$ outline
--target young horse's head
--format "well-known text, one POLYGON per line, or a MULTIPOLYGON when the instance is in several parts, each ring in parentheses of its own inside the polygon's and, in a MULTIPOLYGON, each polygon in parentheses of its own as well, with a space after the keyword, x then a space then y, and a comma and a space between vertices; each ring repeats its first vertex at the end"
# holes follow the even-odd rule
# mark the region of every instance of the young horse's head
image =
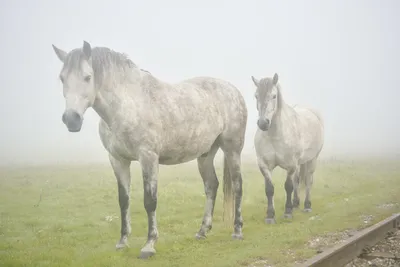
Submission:
POLYGON ((60 74, 60 79, 63 84, 63 94, 66 101, 66 108, 62 116, 62 120, 70 132, 79 132, 81 129, 83 120, 83 116, 86 110, 93 105, 96 97, 96 92, 93 75, 93 71, 91 55, 92 51, 90 44, 84 41, 83 48, 75 49, 68 53, 60 49, 53 45, 53 48, 57 56, 63 63, 63 67, 60 74))
POLYGON ((255 96, 257 103, 257 109, 259 114, 259 118, 257 124, 260 130, 264 131, 268 130, 273 117, 278 107, 278 97, 279 91, 277 87, 278 79, 278 75, 275 73, 272 79, 270 78, 265 78, 258 80, 252 76, 252 79, 257 88, 255 96))

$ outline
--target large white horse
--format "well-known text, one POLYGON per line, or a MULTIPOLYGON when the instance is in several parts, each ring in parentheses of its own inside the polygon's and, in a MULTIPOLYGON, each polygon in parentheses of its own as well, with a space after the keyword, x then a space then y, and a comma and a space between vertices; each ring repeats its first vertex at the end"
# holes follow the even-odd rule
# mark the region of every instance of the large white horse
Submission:
POLYGON ((286 104, 282 96, 281 88, 278 82, 278 75, 275 73, 272 79, 268 77, 258 80, 252 76, 252 79, 257 88, 255 96, 257 101, 257 107, 259 118, 257 123, 258 127, 255 137, 254 142, 259 168, 265 179, 265 190, 268 202, 266 219, 266 223, 275 223, 275 211, 273 198, 274 194, 274 186, 271 179, 272 172, 275 167, 279 166, 287 171, 287 176, 285 184, 285 188, 287 196, 284 217, 291 218, 293 207, 298 207, 300 202, 298 194, 298 189, 300 181, 304 181, 306 188, 306 194, 304 202, 304 211, 311 212, 311 203, 310 192, 313 181, 313 175, 316 168, 317 159, 323 146, 324 140, 324 124, 321 115, 316 111, 309 108, 292 107, 286 104), (292 202, 292 193, 294 190, 293 203, 292 202))
POLYGON ((183 163, 197 158, 199 171, 203 180, 207 200, 203 219, 200 229, 196 234, 197 238, 205 237, 207 231, 211 229, 214 206, 219 183, 215 171, 213 160, 220 147, 224 153, 224 206, 234 227, 233 238, 241 239, 243 222, 241 212, 242 189, 241 158, 247 120, 247 109, 241 93, 232 85, 225 81, 208 77, 198 77, 186 80, 176 84, 168 84, 158 79, 148 72, 140 69, 125 55, 103 47, 91 48, 90 44, 84 41, 83 47, 72 50, 68 53, 54 46, 54 51, 63 64, 60 76, 67 107, 61 118, 70 132, 79 132, 82 126, 84 113, 91 106, 101 118, 99 130, 101 140, 105 148, 109 153, 109 158, 118 183, 119 204, 121 211, 121 237, 116 248, 125 247, 131 230, 129 208, 131 178, 130 171, 131 161, 139 161, 142 169, 144 192, 144 204, 148 217, 148 239, 141 251, 141 258, 147 258, 155 253, 155 245, 158 235, 156 215, 157 197, 157 185, 159 164, 171 165, 183 163))

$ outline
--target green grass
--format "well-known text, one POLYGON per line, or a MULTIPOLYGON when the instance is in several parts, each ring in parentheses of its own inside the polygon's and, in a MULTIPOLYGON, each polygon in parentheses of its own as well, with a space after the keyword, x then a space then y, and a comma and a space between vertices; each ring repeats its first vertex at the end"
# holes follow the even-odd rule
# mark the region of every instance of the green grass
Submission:
MULTIPOLYGON (((277 225, 264 225, 266 203, 263 178, 255 164, 243 164, 244 195, 243 199, 244 241, 231 240, 232 228, 225 228, 222 219, 222 182, 219 189, 212 231, 206 240, 197 241, 194 237, 201 223, 205 201, 203 185, 194 163, 174 166, 164 166, 160 167, 159 192, 157 214, 160 237, 156 246, 157 254, 149 260, 139 260, 137 256, 147 237, 147 218, 143 205, 143 187, 138 165, 133 163, 131 202, 132 234, 129 240, 130 247, 122 251, 115 251, 115 244, 119 238, 120 224, 116 182, 110 166, 41 167, 20 169, 3 169, 0 173, 0 266, 173 266, 247 266, 259 259, 264 259, 275 266, 291 266, 292 261, 310 257, 316 252, 306 246, 308 239, 325 233, 363 226, 360 215, 375 215, 370 225, 398 211, 398 207, 390 209, 377 208, 378 204, 400 201, 400 162, 384 163, 337 163, 320 163, 317 170, 312 194, 313 212, 309 215, 296 210, 292 222, 282 219, 285 195, 284 186, 284 172, 277 168, 273 174, 277 220, 277 225), (105 216, 119 216, 110 222, 105 220, 105 216), (320 220, 308 220, 312 216, 319 215, 320 220)), ((217 173, 221 180, 221 162, 217 161, 217 173)), ((305 193, 301 190, 301 202, 305 193)))

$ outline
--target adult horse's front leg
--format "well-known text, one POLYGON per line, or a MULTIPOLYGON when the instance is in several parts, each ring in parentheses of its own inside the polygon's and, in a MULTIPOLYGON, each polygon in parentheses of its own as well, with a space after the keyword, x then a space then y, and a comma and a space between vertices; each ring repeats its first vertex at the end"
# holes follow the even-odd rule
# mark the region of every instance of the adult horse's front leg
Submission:
POLYGON ((119 242, 117 243, 116 248, 119 249, 123 248, 127 246, 127 239, 131 232, 129 208, 130 206, 130 187, 131 183, 130 166, 131 162, 122 159, 118 159, 109 154, 109 159, 115 175, 117 180, 118 188, 119 203, 121 214, 121 237, 119 242))
POLYGON ((140 258, 148 258, 156 253, 155 244, 158 238, 157 222, 156 218, 157 196, 158 168, 159 170, 158 155, 151 152, 147 152, 141 155, 139 160, 141 165, 142 170, 144 193, 144 206, 146 210, 148 218, 148 235, 147 242, 141 250, 140 258))
POLYGON ((294 181, 299 174, 298 171, 299 171, 297 166, 296 168, 290 169, 287 173, 287 178, 285 184, 285 189, 287 197, 286 200, 284 218, 286 218, 291 219, 293 215, 292 214, 293 210, 292 195, 294 188, 294 184, 293 186, 294 181))
POLYGON ((268 165, 264 163, 262 159, 259 159, 258 162, 259 168, 261 172, 264 177, 265 183, 265 192, 267 199, 267 210, 266 214, 265 223, 270 224, 274 224, 276 223, 275 218, 274 197, 274 186, 272 182, 271 176, 271 172, 272 168, 268 167, 268 165))

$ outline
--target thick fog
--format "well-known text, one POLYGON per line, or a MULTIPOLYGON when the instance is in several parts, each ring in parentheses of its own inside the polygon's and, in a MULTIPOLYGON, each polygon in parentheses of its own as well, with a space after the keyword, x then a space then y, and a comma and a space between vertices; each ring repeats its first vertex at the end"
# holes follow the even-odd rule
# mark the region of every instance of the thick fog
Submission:
POLYGON ((279 74, 284 99, 289 103, 310 106, 320 110, 325 120, 325 143, 322 157, 380 155, 395 156, 400 148, 400 130, 397 104, 400 94, 400 2, 396 0, 378 1, 367 0, 283 1, 185 1, 181 0, 161 1, 77 1, 14 0, 16 1, 1 1, 0 14, 1 25, 0 58, 1 164, 71 163, 97 161, 107 161, 107 154, 101 144, 98 134, 99 117, 92 109, 86 113, 81 133, 69 133, 60 119, 65 105, 62 93, 62 85, 58 78, 62 66, 52 48, 52 44, 67 51, 82 46, 84 39, 94 46, 105 46, 119 52, 125 52, 140 67, 149 71, 157 78, 171 83, 195 76, 213 76, 227 80, 237 86, 245 97, 249 114, 244 153, 246 157, 254 157, 253 139, 256 129, 257 113, 254 96, 255 88, 250 75, 260 78, 279 74))

